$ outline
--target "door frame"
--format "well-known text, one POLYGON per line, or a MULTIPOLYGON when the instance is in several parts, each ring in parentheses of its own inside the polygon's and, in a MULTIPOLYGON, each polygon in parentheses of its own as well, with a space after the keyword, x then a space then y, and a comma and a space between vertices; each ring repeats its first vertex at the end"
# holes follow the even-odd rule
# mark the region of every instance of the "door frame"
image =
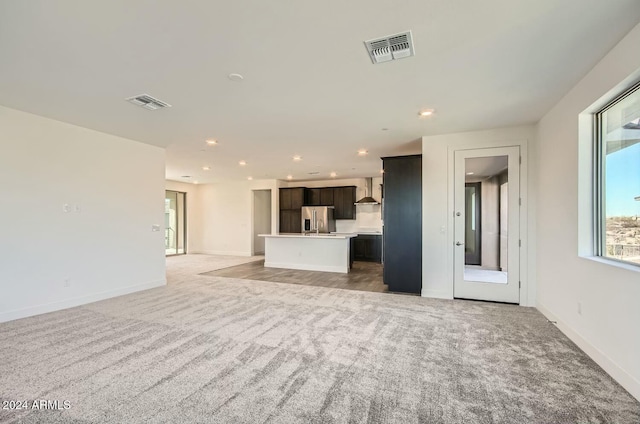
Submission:
POLYGON ((520 227, 519 223, 520 195, 520 146, 511 146, 507 147, 455 150, 456 164, 455 162, 454 191, 456 209, 454 227, 457 242, 451 247, 454 251, 454 295, 460 298, 513 303, 520 304, 520 227), (458 245, 460 241, 465 242, 466 229, 466 198, 465 165, 467 160, 473 158, 482 158, 504 156, 508 157, 509 202, 509 259, 508 284, 504 285, 477 281, 469 281, 464 279, 464 270, 466 259, 465 247, 458 245))
POLYGON ((454 226, 455 210, 454 198, 455 176, 455 151, 460 150, 465 150, 500 147, 509 147, 516 146, 520 147, 520 193, 521 205, 519 209, 521 246, 519 250, 520 268, 520 306, 535 306, 535 293, 530 292, 535 288, 529 283, 529 238, 528 225, 529 185, 528 140, 523 138, 510 138, 508 136, 501 139, 486 137, 480 140, 468 141, 452 141, 447 144, 447 206, 446 235, 446 246, 447 269, 446 273, 447 291, 435 296, 453 299, 454 295, 454 251, 452 247, 455 242, 454 226))
MULTIPOLYGON (((176 247, 176 253, 166 254, 166 245, 165 248, 165 257, 173 256, 186 255, 187 253, 188 234, 187 225, 188 225, 187 218, 187 192, 165 188, 165 200, 168 192, 176 193, 176 226, 180 218, 178 211, 178 204, 177 199, 178 195, 183 194, 182 220, 183 232, 182 236, 183 246, 183 253, 177 253, 178 247, 176 247)), ((178 241, 180 234, 179 232, 176 232, 176 246, 178 245, 178 241)))

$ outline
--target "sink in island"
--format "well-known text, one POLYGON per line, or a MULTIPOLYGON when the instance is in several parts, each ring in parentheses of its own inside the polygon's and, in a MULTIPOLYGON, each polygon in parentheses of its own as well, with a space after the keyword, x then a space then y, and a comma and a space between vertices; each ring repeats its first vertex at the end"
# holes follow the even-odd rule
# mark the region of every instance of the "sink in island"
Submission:
POLYGON ((293 234, 262 234, 258 236, 265 238, 265 267, 329 272, 348 273, 350 269, 350 251, 351 239, 358 235, 351 233, 317 233, 305 234, 295 233, 293 234))

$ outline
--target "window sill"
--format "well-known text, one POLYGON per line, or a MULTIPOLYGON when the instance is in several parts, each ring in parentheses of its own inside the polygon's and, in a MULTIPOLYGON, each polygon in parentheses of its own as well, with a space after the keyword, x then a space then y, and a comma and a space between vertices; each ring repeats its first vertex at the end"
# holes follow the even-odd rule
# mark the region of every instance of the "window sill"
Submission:
POLYGON ((631 271, 640 272, 640 265, 635 265, 621 261, 613 259, 603 257, 599 256, 582 256, 583 259, 591 260, 597 262, 616 267, 624 269, 631 271))

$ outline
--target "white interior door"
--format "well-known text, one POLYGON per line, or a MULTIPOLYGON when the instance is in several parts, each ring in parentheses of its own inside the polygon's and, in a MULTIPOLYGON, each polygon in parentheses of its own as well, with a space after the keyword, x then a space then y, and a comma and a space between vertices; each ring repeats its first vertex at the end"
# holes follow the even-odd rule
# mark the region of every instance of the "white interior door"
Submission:
POLYGON ((520 156, 519 147, 507 147, 455 151, 454 181, 454 297, 459 298, 515 303, 519 303, 520 297, 519 269, 520 199, 520 156))

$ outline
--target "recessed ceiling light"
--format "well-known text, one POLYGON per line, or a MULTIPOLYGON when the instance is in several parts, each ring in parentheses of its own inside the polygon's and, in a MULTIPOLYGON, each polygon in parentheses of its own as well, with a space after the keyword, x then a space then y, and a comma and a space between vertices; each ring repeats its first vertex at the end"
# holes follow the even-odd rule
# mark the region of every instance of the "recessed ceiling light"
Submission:
POLYGON ((240 82, 245 78, 240 74, 236 73, 232 73, 228 75, 228 78, 232 81, 240 82))
POLYGON ((253 180, 253 177, 249 176, 246 178, 249 180, 253 180))
POLYGON ((287 178, 289 180, 293 179, 293 176, 291 175, 287 175, 286 179, 287 178))
POLYGON ((298 155, 294 155, 296 156, 293 156, 293 160, 296 161, 301 161, 302 159, 302 157, 298 155))
POLYGON ((214 139, 208 139, 207 141, 206 139, 206 144, 211 145, 209 146, 217 145, 218 143, 218 141, 214 139))
POLYGON ((203 165, 202 170, 206 171, 210 171, 208 170, 212 169, 208 166, 204 166, 203 165))
POLYGON ((245 162, 247 161, 241 160, 239 161, 239 165, 244 166, 248 163, 245 162))
POLYGON ((193 181, 193 184, 198 184, 198 181, 193 181))
POLYGON ((368 151, 365 149, 361 149, 357 151, 358 155, 363 156, 368 154, 368 151))
POLYGON ((330 175, 333 179, 334 178, 337 176, 337 173, 335 172, 331 172, 330 175))
POLYGON ((424 109, 419 112, 419 116, 421 117, 425 117, 430 116, 434 113, 434 109, 424 109))
POLYGON ((467 172, 466 175, 472 175, 475 173, 473 172, 467 172))

